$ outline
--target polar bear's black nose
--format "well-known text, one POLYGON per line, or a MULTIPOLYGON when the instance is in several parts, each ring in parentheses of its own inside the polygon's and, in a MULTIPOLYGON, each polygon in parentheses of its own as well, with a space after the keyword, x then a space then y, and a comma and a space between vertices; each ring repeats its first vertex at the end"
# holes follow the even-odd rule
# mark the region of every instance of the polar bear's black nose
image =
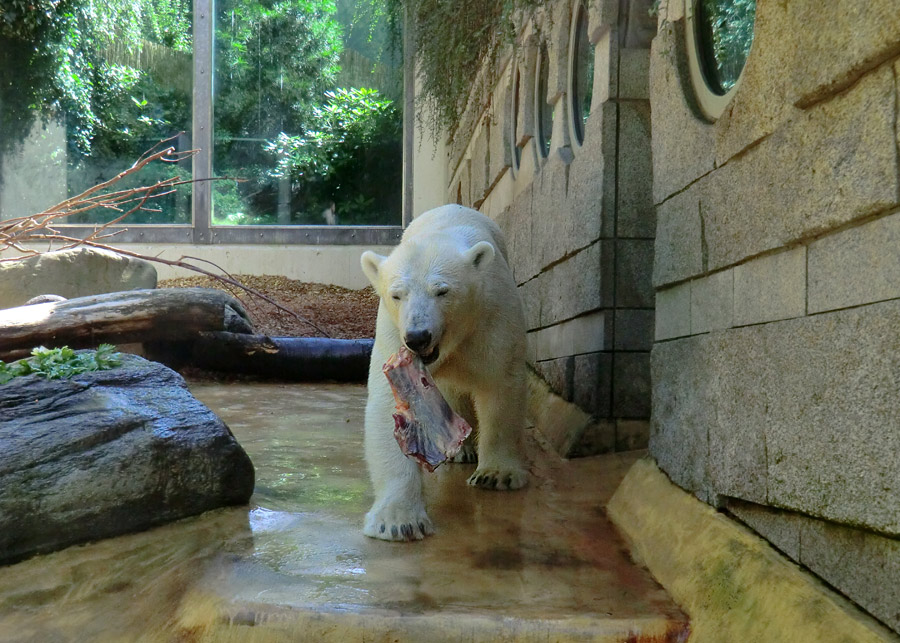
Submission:
POLYGON ((432 340, 432 336, 429 330, 413 330, 406 333, 404 341, 408 348, 414 352, 418 353, 428 348, 432 340))

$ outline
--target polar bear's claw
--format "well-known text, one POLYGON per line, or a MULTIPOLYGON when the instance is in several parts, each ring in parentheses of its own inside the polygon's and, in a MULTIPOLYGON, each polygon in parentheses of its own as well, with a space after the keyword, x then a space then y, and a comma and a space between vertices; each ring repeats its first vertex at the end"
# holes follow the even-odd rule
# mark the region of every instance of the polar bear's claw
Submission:
POLYGON ((389 515, 395 512, 381 512, 374 516, 370 513, 367 517, 363 533, 367 536, 383 540, 407 542, 417 540, 421 540, 434 533, 434 528, 429 518, 424 514, 418 517, 402 517, 389 515))
POLYGON ((459 452, 449 461, 454 463, 473 464, 478 462, 477 451, 475 447, 470 444, 466 443, 462 445, 462 446, 459 452))
POLYGON ((505 470, 497 469, 485 470, 477 469, 469 478, 467 482, 471 486, 487 489, 506 490, 518 489, 526 485, 527 479, 527 475, 524 471, 518 470, 505 470))

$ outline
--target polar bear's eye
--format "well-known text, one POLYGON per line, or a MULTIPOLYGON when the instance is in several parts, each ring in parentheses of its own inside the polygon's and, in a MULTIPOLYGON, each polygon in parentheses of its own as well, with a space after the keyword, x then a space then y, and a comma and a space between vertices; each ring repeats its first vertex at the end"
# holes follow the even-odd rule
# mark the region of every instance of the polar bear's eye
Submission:
POLYGON ((400 301, 401 299, 401 298, 400 294, 396 293, 392 293, 392 295, 391 296, 394 301, 400 301))
POLYGON ((443 286, 444 287, 439 287, 435 292, 435 296, 440 297, 445 296, 449 291, 449 287, 443 286))

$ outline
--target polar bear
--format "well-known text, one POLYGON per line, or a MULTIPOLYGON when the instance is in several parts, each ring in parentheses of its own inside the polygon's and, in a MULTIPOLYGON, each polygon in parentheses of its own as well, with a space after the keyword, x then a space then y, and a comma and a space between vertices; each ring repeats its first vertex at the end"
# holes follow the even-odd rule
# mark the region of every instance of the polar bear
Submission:
POLYGON ((420 466, 402 453, 393 435, 394 397, 381 366, 404 344, 422 359, 448 403, 476 429, 478 465, 467 484, 488 489, 518 489, 528 481, 521 442, 525 419, 527 374, 525 328, 522 306, 507 258, 505 242, 498 226, 480 212, 457 205, 446 205, 422 214, 411 223, 398 245, 386 258, 368 250, 361 256, 361 267, 380 297, 375 338, 368 379, 368 397, 365 419, 365 456, 374 488, 375 502, 365 518, 364 535, 385 540, 419 540, 435 531, 424 506, 420 466))

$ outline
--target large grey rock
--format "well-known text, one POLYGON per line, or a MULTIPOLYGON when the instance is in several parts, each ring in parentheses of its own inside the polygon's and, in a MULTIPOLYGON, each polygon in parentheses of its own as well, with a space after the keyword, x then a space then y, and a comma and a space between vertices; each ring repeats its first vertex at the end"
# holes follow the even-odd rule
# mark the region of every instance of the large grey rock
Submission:
POLYGON ((47 253, 8 263, 0 263, 0 309, 23 305, 33 297, 46 294, 58 295, 69 299, 99 294, 136 289, 154 289, 157 284, 157 271, 149 261, 120 255, 103 249, 80 247, 47 253))
POLYGON ((52 551, 76 543, 136 531, 226 505, 247 503, 254 487, 254 465, 223 422, 189 393, 181 376, 165 367, 132 355, 122 355, 123 365, 112 370, 81 374, 68 380, 46 381, 35 376, 19 377, 0 387, 0 562, 13 562, 33 554, 52 551))

